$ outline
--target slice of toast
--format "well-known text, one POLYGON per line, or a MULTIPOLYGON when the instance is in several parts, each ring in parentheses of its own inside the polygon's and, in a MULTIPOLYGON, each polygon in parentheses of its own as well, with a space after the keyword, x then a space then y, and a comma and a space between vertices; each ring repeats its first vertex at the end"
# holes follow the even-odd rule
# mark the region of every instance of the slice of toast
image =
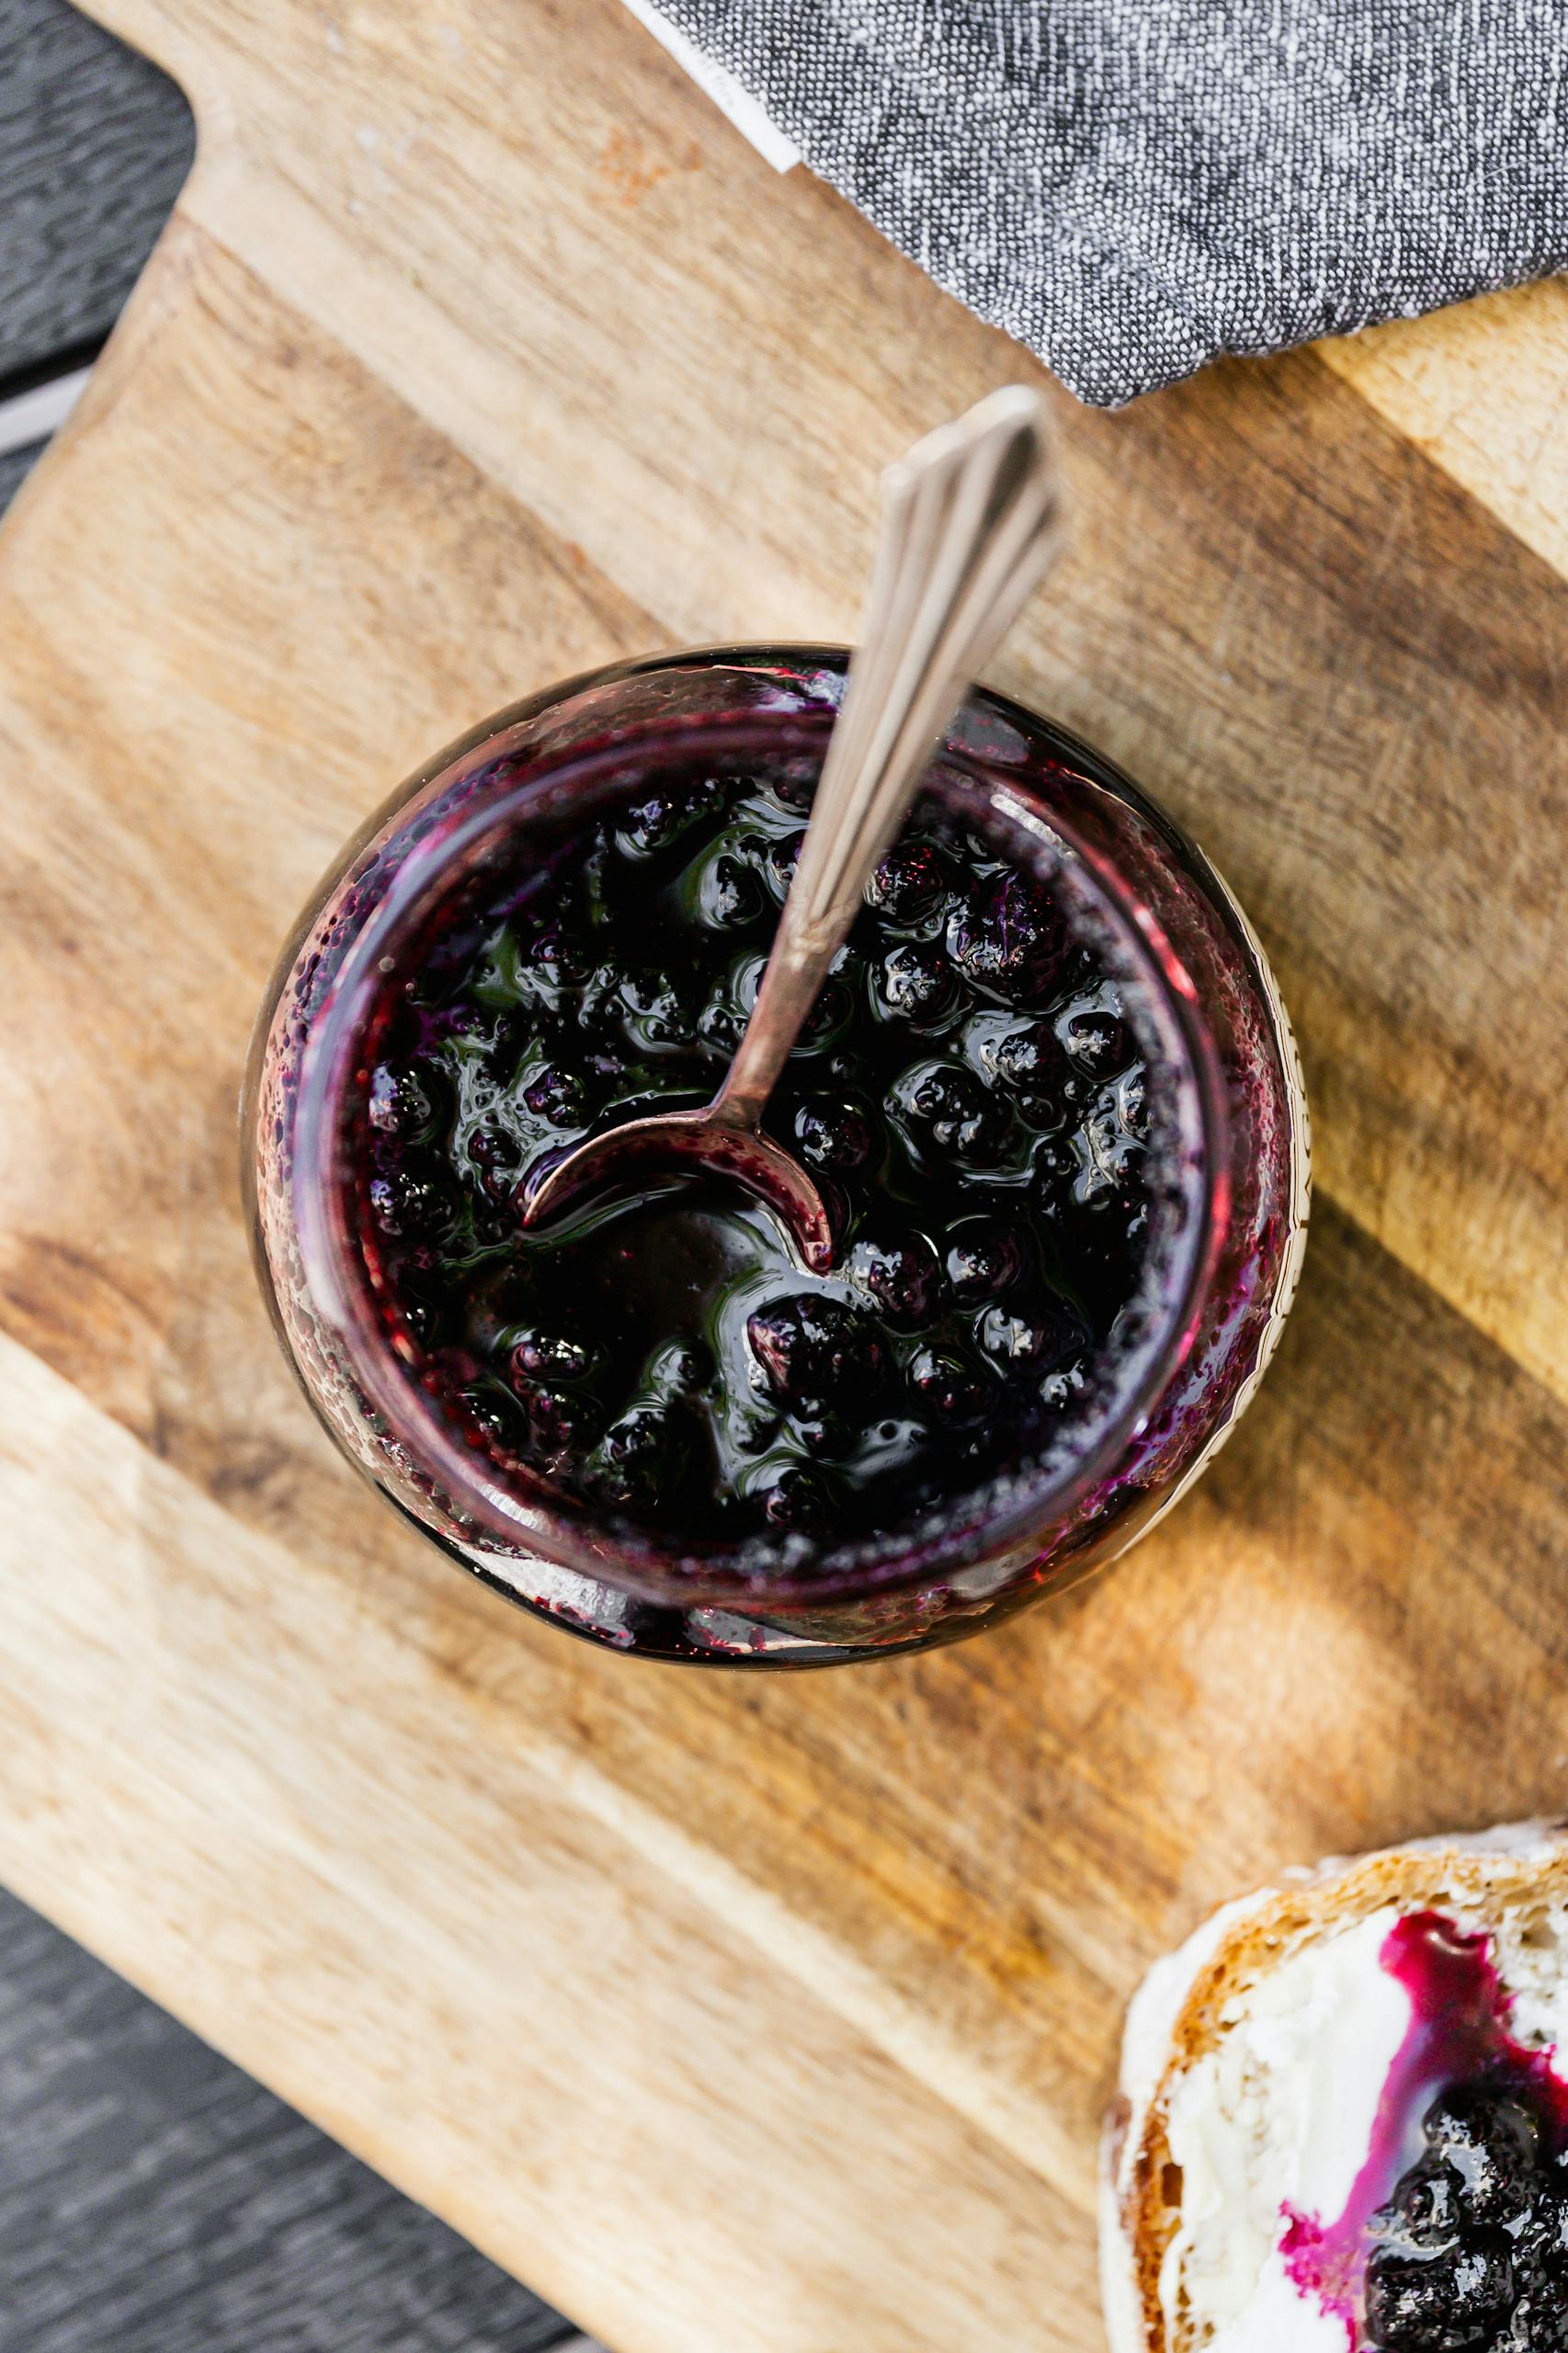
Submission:
MULTIPOLYGON (((1398 2286, 1398 2267, 1369 2281, 1366 2248, 1389 2229, 1386 2200, 1417 2157, 1432 2169, 1426 2107, 1468 2052, 1470 2068, 1512 2068, 1531 2098, 1568 2098, 1547 2057, 1561 2039, 1568 2053, 1568 1823, 1536 1821, 1328 1861, 1221 1909, 1146 1978, 1127 2016, 1119 2095, 1107 2126, 1101 2231, 1102 2277, 1111 2353, 1339 2353, 1368 2343, 1366 2302, 1398 2286), (1419 1997, 1400 1970, 1423 1937, 1459 1968, 1464 1981, 1427 1971, 1419 1997), (1512 2056, 1494 2056, 1499 2035, 1512 2056)), ((1507 2343, 1538 2341, 1528 2313, 1510 2318, 1507 2343)), ((1430 2232, 1409 2254, 1424 2262, 1434 2241, 1430 2232)))

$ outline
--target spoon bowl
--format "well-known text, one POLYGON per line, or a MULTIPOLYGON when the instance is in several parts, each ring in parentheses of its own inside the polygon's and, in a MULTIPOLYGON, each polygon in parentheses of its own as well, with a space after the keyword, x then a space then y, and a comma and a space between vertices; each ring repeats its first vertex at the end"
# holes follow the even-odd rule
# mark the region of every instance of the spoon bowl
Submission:
POLYGON ((882 524, 864 628, 777 934, 746 1027, 723 1085, 706 1109, 642 1117, 585 1141, 525 1192, 521 1221, 530 1226, 586 1189, 642 1165, 677 1165, 734 1178, 778 1211, 811 1272, 831 1268, 834 1239, 820 1192, 798 1162, 761 1131, 767 1103, 860 906, 863 887, 902 824, 930 759, 973 678, 1055 552, 1060 498, 1044 403, 1037 391, 1011 386, 928 436, 884 476, 882 524))
POLYGON ((780 1221, 809 1271, 821 1274, 831 1270, 835 1235, 819 1189, 793 1156, 761 1131, 726 1114, 721 1098, 702 1109, 655 1114, 628 1121, 576 1146, 529 1187, 525 1201, 524 1223, 543 1222, 588 1191, 612 1187, 634 1169, 640 1176, 663 1169, 724 1176, 761 1200, 780 1221))

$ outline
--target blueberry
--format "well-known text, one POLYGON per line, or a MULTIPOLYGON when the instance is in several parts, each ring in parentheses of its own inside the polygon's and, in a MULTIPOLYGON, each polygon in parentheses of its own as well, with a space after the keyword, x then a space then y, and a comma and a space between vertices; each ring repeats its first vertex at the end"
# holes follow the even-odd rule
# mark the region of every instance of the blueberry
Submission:
POLYGON ((673 1415, 657 1405, 644 1404, 628 1410, 607 1430, 597 1452, 595 1465, 600 1483, 611 1500, 623 1506, 645 1506, 667 1499, 679 1484, 686 1470, 684 1435, 673 1415))
POLYGON ((480 1173, 481 1187, 487 1200, 500 1207, 510 1203, 515 1188, 515 1175, 523 1155, 517 1141, 506 1130, 490 1121, 483 1121, 471 1131, 466 1147, 468 1160, 480 1173))
POLYGON ((1060 1413, 1083 1392, 1087 1384, 1087 1371, 1081 1358, 1051 1370, 1040 1384, 1040 1404, 1050 1412, 1060 1413))
POLYGON ((618 848, 634 857, 651 856, 669 847, 703 815, 713 812, 722 789, 711 783, 693 789, 654 789, 646 791, 626 811, 614 835, 618 848))
POLYGON ((755 1495, 767 1525, 777 1529, 814 1537, 829 1533, 833 1513, 832 1495, 826 1483, 817 1472, 804 1465, 790 1464, 755 1495))
POLYGON ((519 1454, 546 1471, 558 1471, 576 1461, 597 1430, 592 1402, 545 1382, 522 1378, 513 1364, 508 1389, 492 1385, 468 1392, 470 1414, 513 1454, 519 1454))
POLYGON ((1073 1200, 1075 1187, 1082 1172, 1080 1160, 1072 1137, 1058 1135, 1045 1139, 1037 1149, 1032 1161, 1032 1173, 1036 1183, 1039 1209, 1050 1221, 1060 1222, 1073 1200))
POLYGON ((866 1114, 850 1101, 826 1095, 808 1097, 798 1108, 792 1124, 794 1142, 801 1158, 813 1167, 843 1172, 863 1165, 871 1149, 871 1128, 866 1114))
POLYGON ((713 1367, 708 1353, 679 1338, 661 1344, 653 1351, 644 1367, 640 1384, 642 1390, 666 1396, 689 1395, 700 1391, 711 1378, 713 1367))
POLYGON ((1365 2291, 1366 2328, 1372 2344, 1390 2353, 1460 2353, 1460 2348, 1489 2347, 1494 2332, 1506 2323, 1514 2299, 1513 2263, 1508 2239, 1501 2232, 1481 2231, 1440 2255, 1410 2256, 1375 2246, 1368 2261, 1365 2291))
POLYGON ((1561 2154, 1556 2160, 1553 2177, 1548 2177, 1538 2188, 1536 2200, 1526 2234, 1532 2260, 1547 2264, 1562 2273, 1568 2287, 1568 2164, 1561 2154))
POLYGON ((588 1439, 594 1413, 583 1398, 572 1398, 561 1388, 553 1388, 543 1382, 518 1393, 518 1404, 528 1416, 528 1444, 532 1454, 549 1468, 569 1467, 588 1439))
POLYGON ((461 1401, 469 1419, 496 1450, 516 1455, 525 1447, 524 1434, 510 1401, 486 1384, 461 1392, 461 1401))
POLYGON ((633 855, 649 855, 666 846, 679 832, 679 809, 676 799, 668 793, 650 792, 628 808, 616 830, 617 846, 633 855))
POLYGON ((1061 912, 1037 885, 1011 872, 992 880, 950 918, 948 934, 949 951, 967 979, 1011 1003, 1022 1004, 1041 999, 1062 963, 1069 941, 1061 912))
POLYGON ((524 1086, 522 1099, 529 1112, 557 1128, 576 1128, 585 1124, 590 1113, 589 1093, 582 1075, 572 1069, 548 1063, 524 1086))
POLYGON ((1098 1008, 1072 1009, 1062 1019, 1059 1031, 1062 1044, 1070 1056, 1086 1069, 1103 1076, 1123 1070, 1133 1058, 1135 1051, 1124 1022, 1113 1013, 1098 1008))
POLYGON ((722 985, 704 1004, 698 1017, 697 1032, 701 1040, 716 1053, 729 1059, 736 1051, 745 1027, 746 1016, 733 1004, 726 986, 722 985))
POLYGON ((1052 1024, 1039 1019, 1005 1034, 994 1051, 997 1075, 1008 1086, 1032 1094, 1061 1097, 1074 1084, 1066 1053, 1052 1024))
POLYGON ((994 1157, 1006 1133, 1006 1114, 974 1074, 963 1067, 945 1064, 918 1066, 897 1080, 890 1097, 890 1108, 901 1113, 924 1146, 968 1159, 983 1160, 994 1157))
POLYGON ((1568 2221, 1559 2193, 1543 2188, 1528 2223, 1515 2239, 1514 2266, 1518 2300, 1510 2334, 1499 2341, 1508 2353, 1568 2353, 1568 2221))
POLYGON ((464 998, 448 1007, 444 1026, 449 1039, 486 1051, 494 1044, 498 1026, 497 1017, 492 1009, 464 998))
POLYGON ((1004 1370, 1045 1370, 1062 1361, 1083 1347, 1085 1336, 1081 1324, 1065 1311, 1047 1305, 1028 1306, 1015 1312, 998 1305, 987 1309, 978 1324, 977 1339, 985 1355, 1004 1370))
POLYGON ((823 1408, 804 1414, 797 1413, 791 1415, 792 1427, 797 1439, 808 1454, 819 1457, 835 1455, 843 1452, 850 1435, 844 1415, 836 1410, 823 1408))
POLYGON ((697 918, 708 928, 720 931, 737 929, 750 923, 761 913, 762 901, 756 879, 736 858, 725 851, 705 861, 697 881, 695 895, 697 918))
POLYGON ((926 1236, 913 1231, 897 1237, 863 1236, 853 1245, 845 1267, 851 1280, 868 1294, 889 1324, 909 1331, 928 1322, 939 1297, 941 1274, 936 1250, 926 1236))
POLYGON ((1431 2252, 1441 2251, 1453 2244, 1463 2227, 1460 2176, 1446 2161, 1430 2154, 1401 2178, 1390 2201, 1372 2217, 1373 2229, 1380 2237, 1406 2249, 1431 2252))
POLYGON ((963 1221, 951 1230, 946 1257, 946 1271, 954 1297, 965 1304, 975 1304, 995 1298, 1018 1279, 1027 1265, 1026 1246, 1018 1233, 997 1218, 981 1217, 963 1221))
POLYGON ((784 807, 796 812, 808 811, 812 805, 818 779, 818 770, 807 762, 798 762, 778 767, 767 780, 769 791, 784 807))
POLYGON ((437 1166, 410 1158, 386 1175, 374 1176, 369 1188, 371 1212, 377 1225, 386 1234, 408 1240, 441 1240, 449 1233, 456 1221, 456 1204, 437 1166))
POLYGON ((615 1005, 626 1034, 635 1046, 650 1051, 689 1044, 695 1036, 695 1021, 679 985, 670 974, 653 967, 640 967, 621 974, 615 987, 615 1005))
POLYGON ((802 1027, 801 1042, 819 1047, 837 1039, 847 1025, 853 1009, 849 992, 843 978, 829 978, 802 1027))
POLYGON ((976 1421, 996 1402, 996 1383, 964 1360, 954 1349, 926 1347, 918 1349, 908 1366, 906 1378, 919 1412, 942 1426, 950 1427, 976 1421))
POLYGON ((517 1167, 521 1158, 521 1149, 516 1138, 504 1128, 489 1121, 483 1121, 471 1131, 466 1147, 468 1157, 478 1167, 487 1170, 508 1170, 517 1167))
POLYGON ((552 993, 581 986, 589 978, 596 961, 588 941, 561 926, 553 925, 538 934, 529 945, 526 954, 526 966, 552 993))
POLYGON ((913 1022, 930 1022, 942 1015, 956 995, 951 966, 937 947, 918 941, 901 941, 889 948, 873 974, 877 1007, 885 1014, 913 1022))
POLYGON ((1478 2084, 1447 2089, 1428 2109, 1422 2127, 1429 2147, 1454 2167, 1461 2185, 1459 2194, 1467 2216, 1479 2224, 1504 2225, 1517 2221, 1531 2202, 1537 2169, 1539 2126, 1526 2107, 1507 2093, 1478 2084))
POLYGON ((442 1319, 439 1306, 435 1302, 406 1293, 401 1302, 403 1321, 410 1336, 421 1348, 428 1350, 436 1345, 440 1332, 442 1319))
POLYGON ((775 896, 781 902, 788 893, 805 836, 804 829, 769 840, 762 855, 761 864, 764 875, 775 896))
POLYGON ((884 1359, 876 1334, 844 1303, 830 1297, 798 1294, 776 1302, 748 1317, 747 1336, 766 1388, 785 1410, 809 1417, 822 1407, 850 1400, 863 1404, 880 1382, 884 1359))
POLYGON ((594 1369, 599 1354, 567 1336, 527 1329, 513 1343, 508 1355, 516 1386, 526 1387, 542 1379, 551 1382, 576 1382, 585 1380, 594 1369))
POLYGON ((1060 1091, 1020 1088, 1014 1097, 1015 1106, 1020 1119, 1034 1131, 1048 1131, 1059 1127, 1071 1111, 1073 1096, 1079 1091, 1077 1081, 1069 1081, 1066 1087, 1060 1091))
POLYGON ((381 1132, 406 1139, 428 1128, 434 1117, 434 1103, 419 1072, 405 1064, 381 1063, 371 1072, 367 1112, 370 1124, 381 1132))
POLYGON ((620 966, 613 959, 604 958, 593 966, 583 984, 576 1009, 579 1028, 592 1035, 602 1031, 607 1024, 619 1023, 621 1011, 619 994, 625 975, 620 966))
POLYGON ((943 854, 935 845, 926 841, 907 840, 894 844, 878 865, 866 887, 865 898, 889 922, 899 925, 915 924, 932 912, 950 884, 950 869, 943 854))
MULTIPOLYGON (((846 946, 838 949, 828 969, 828 975, 805 1017, 796 1051, 807 1046, 815 1048, 833 1044, 844 1030, 853 1012, 853 998, 846 976, 852 955, 846 946)), ((722 991, 744 1017, 748 1017, 756 1001, 767 961, 761 954, 742 957, 732 966, 722 991)))
POLYGON ((575 879, 574 912, 593 930, 600 930, 612 915, 612 894, 625 881, 624 859, 617 858, 613 829, 601 823, 592 828, 585 846, 579 852, 580 862, 575 879))

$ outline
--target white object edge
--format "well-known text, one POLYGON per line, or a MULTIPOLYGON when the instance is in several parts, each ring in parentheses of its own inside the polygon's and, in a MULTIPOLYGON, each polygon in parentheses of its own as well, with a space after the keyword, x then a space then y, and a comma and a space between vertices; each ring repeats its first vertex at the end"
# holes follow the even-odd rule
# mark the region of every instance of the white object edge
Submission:
POLYGON ((70 414, 86 383, 91 369, 84 367, 54 379, 29 391, 0 402, 0 457, 48 438, 70 414))
POLYGON ((660 14, 653 0, 625 0, 625 5, 692 77, 733 123, 775 169, 784 173, 801 161, 800 152, 777 127, 763 107, 727 69, 711 59, 660 14))

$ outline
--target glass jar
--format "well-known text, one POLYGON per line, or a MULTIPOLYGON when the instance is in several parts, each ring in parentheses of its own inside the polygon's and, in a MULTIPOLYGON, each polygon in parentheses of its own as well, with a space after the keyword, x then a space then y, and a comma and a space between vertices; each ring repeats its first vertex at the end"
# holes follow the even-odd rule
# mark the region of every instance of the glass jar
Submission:
POLYGON ((456 1561, 520 1605, 593 1642, 665 1659, 784 1668, 869 1658, 961 1638, 1057 1591, 1121 1552, 1172 1506, 1235 1424, 1270 1357, 1297 1281, 1309 1198, 1307 1119, 1298 1062, 1276 984, 1249 924, 1200 851, 1110 763, 1035 714, 985 690, 971 695, 935 761, 925 790, 1023 868, 1049 876, 1125 996, 1160 1086, 1163 1171, 1145 1281, 1118 1322, 1117 1355, 1070 1429, 944 1521, 820 1554, 780 1576, 595 1522, 586 1506, 502 1476, 420 1382, 406 1336, 390 1327, 357 1244, 352 1139, 369 1081, 367 1040, 387 974, 408 968, 430 930, 585 816, 631 793, 653 767, 711 776, 783 761, 814 774, 843 694, 847 655, 834 648, 718 649, 618 665, 559 685, 488 720, 420 771, 369 822, 321 886, 287 946, 256 1026, 243 1108, 244 1177, 261 1282, 281 1340, 313 1408, 351 1462, 456 1561))

